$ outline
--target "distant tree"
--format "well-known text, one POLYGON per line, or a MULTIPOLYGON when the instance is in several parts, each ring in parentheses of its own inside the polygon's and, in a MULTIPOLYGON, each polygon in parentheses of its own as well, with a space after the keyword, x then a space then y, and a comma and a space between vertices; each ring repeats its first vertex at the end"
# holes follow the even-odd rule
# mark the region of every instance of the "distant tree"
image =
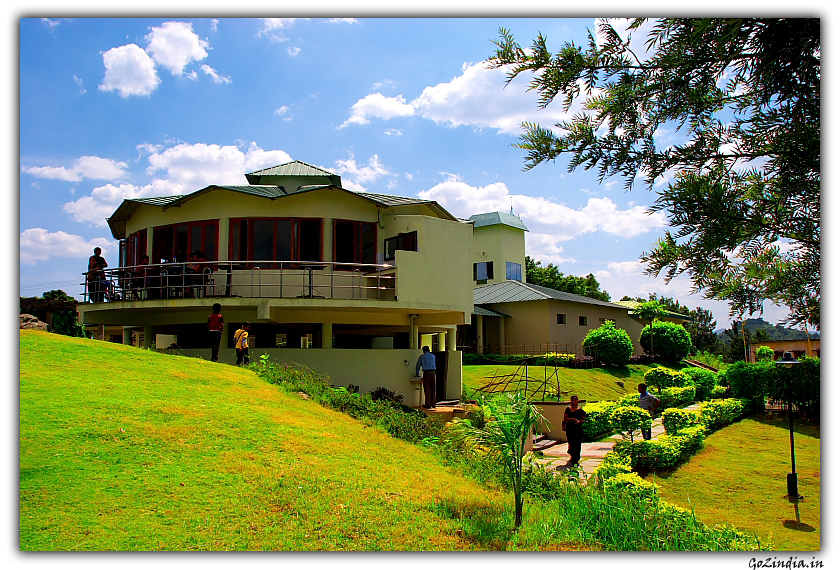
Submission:
POLYGON ((765 346, 759 346, 756 351, 756 358, 758 362, 771 361, 774 356, 774 352, 771 347, 765 346))
POLYGON ((584 47, 566 41, 555 54, 549 50, 547 38, 540 34, 526 50, 503 28, 494 54, 487 60, 491 67, 507 69, 509 82, 521 74, 532 76, 528 89, 539 93, 538 107, 545 108, 557 98, 567 112, 576 102, 583 109, 549 128, 526 122, 517 147, 526 151, 525 169, 567 156, 569 168, 597 169, 601 180, 613 175, 624 178, 627 190, 640 181, 650 190, 665 181, 651 210, 665 212, 671 228, 643 258, 650 275, 664 273, 666 282, 685 272, 705 297, 729 301, 733 314, 755 314, 767 299, 790 307, 790 322, 820 325, 820 191, 821 179, 820 18, 663 18, 654 20, 646 42, 647 53, 638 53, 627 35, 639 34, 647 19, 634 19, 623 31, 602 19, 584 47), (659 137, 664 128, 670 131, 671 137, 659 137))
MULTIPOLYGON (((649 301, 640 304, 634 311, 635 315, 644 321, 647 321, 649 326, 652 326, 655 320, 664 316, 664 311, 661 306, 657 301, 649 301)), ((650 335, 650 354, 655 357, 654 346, 654 335, 650 335)))
POLYGON ((711 312, 698 306, 697 308, 689 312, 689 316, 693 319, 684 325, 691 338, 693 350, 696 352, 706 352, 718 354, 722 349, 717 333, 715 331, 717 324, 711 312))
POLYGON ((526 282, 569 293, 605 301, 610 301, 610 296, 607 292, 600 289, 600 285, 594 275, 590 273, 585 277, 578 277, 570 275, 564 275, 553 263, 543 267, 539 261, 526 256, 526 282))
POLYGON ((752 341, 752 335, 749 329, 743 327, 742 321, 733 321, 730 328, 723 332, 725 347, 724 355, 729 363, 742 361, 746 361, 745 353, 748 351, 744 348, 749 346, 752 341))

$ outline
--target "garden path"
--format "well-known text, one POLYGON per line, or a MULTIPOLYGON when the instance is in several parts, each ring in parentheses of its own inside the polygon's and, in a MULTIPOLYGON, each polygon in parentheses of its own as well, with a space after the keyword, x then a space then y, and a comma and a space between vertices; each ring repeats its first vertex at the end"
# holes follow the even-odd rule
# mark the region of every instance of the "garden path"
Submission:
MULTIPOLYGON (((580 465, 586 477, 590 477, 601 463, 605 455, 611 451, 616 441, 620 440, 622 436, 613 434, 608 441, 598 442, 590 442, 582 444, 580 465)), ((542 448, 543 457, 536 459, 540 463, 559 471, 565 470, 568 459, 566 443, 557 443, 548 447, 542 448)), ((656 439, 665 432, 661 417, 653 419, 652 430, 652 439, 656 439)), ((702 403, 696 403, 683 409, 689 410, 698 410, 702 403)))

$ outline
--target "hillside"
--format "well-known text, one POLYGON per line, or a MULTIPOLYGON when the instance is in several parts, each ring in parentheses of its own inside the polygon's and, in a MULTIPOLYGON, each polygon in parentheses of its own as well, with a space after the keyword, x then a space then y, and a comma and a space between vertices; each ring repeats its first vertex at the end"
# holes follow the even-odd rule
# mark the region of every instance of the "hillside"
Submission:
POLYGON ((250 371, 194 359, 160 354, 130 347, 33 331, 20 332, 20 550, 455 550, 488 548, 463 529, 476 514, 497 518, 511 497, 487 490, 442 466, 434 455, 261 380, 250 371))
MULTIPOLYGON (((760 318, 753 319, 749 318, 745 320, 746 330, 754 336, 757 330, 762 330, 766 335, 768 340, 804 340, 808 336, 812 339, 820 339, 820 332, 811 330, 807 336, 805 331, 788 328, 781 325, 774 325, 760 318)), ((715 331, 723 343, 728 344, 729 338, 725 333, 725 329, 719 329, 715 331)))

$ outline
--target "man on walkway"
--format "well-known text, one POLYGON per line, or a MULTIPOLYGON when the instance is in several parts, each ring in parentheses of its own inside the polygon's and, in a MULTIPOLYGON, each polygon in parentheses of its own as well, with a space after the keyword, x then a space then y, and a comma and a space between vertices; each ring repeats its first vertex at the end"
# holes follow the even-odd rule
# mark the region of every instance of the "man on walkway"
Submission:
POLYGON ((427 409, 436 408, 436 361, 428 346, 423 346, 422 350, 423 354, 418 359, 415 370, 415 375, 419 378, 421 367, 423 371, 423 386, 425 397, 425 403, 422 407, 427 409))
MULTIPOLYGON (((642 383, 638 385, 639 399, 639 403, 641 408, 648 411, 652 416, 660 406, 660 402, 658 398, 648 393, 646 388, 646 384, 642 383)), ((642 428, 642 435, 645 440, 650 440, 652 436, 650 428, 642 428)))

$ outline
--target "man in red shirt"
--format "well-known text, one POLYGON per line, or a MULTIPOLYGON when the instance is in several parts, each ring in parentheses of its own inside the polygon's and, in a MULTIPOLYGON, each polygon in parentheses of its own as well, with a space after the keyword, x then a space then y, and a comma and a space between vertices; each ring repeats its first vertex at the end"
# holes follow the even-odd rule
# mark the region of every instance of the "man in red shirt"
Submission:
POLYGON ((224 328, 224 320, 221 314, 221 306, 218 302, 213 305, 213 311, 208 318, 207 325, 210 334, 211 354, 211 361, 217 362, 219 358, 219 352, 221 339, 224 328))

